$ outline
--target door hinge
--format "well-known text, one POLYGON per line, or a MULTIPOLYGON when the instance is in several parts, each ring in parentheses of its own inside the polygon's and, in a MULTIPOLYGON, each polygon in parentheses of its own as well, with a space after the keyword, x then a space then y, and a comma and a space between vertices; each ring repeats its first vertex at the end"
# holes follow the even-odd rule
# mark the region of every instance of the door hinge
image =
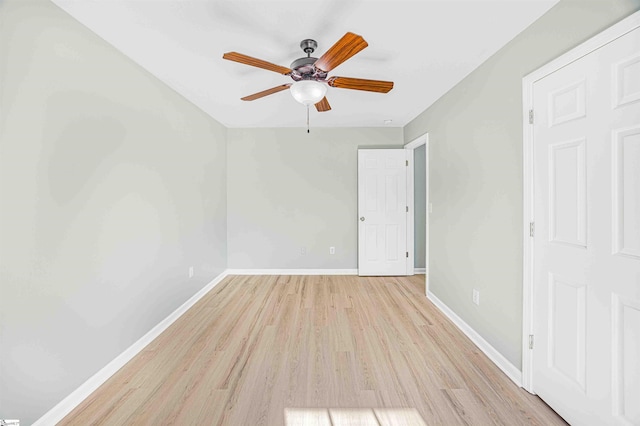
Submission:
POLYGON ((529 335, 529 349, 533 349, 534 347, 534 335, 529 335))
POLYGON ((409 257, 409 253, 407 251, 406 253, 406 257, 408 258, 409 257))
POLYGON ((532 108, 530 111, 529 109, 529 124, 533 124, 534 122, 534 112, 532 108))
POLYGON ((407 205, 406 207, 406 211, 408 214, 409 210, 409 208, 407 205))
POLYGON ((410 165, 409 164, 409 162, 407 159, 406 161, 406 166, 410 165))
POLYGON ((534 222, 530 222, 530 237, 534 237, 535 232, 535 228, 534 227, 535 223, 534 222))

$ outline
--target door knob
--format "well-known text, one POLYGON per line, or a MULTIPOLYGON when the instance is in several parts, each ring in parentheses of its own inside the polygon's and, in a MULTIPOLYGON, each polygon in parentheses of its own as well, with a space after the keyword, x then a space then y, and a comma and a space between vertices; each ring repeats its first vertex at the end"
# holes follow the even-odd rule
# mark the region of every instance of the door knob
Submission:
POLYGON ((360 221, 365 221, 365 217, 360 217, 360 221))

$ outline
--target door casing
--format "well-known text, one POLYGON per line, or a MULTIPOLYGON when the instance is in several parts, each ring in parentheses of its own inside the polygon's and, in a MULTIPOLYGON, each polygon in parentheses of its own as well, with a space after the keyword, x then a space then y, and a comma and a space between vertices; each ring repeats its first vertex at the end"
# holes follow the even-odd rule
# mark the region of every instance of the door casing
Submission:
POLYGON ((415 202, 414 197, 414 186, 413 184, 415 171, 414 164, 414 150, 424 145, 425 147, 425 188, 426 192, 425 196, 427 212, 426 211, 425 240, 425 295, 428 295, 429 281, 429 219, 430 211, 429 188, 429 134, 425 133, 403 146, 407 151, 407 158, 409 161, 409 168, 407 178, 407 201, 409 208, 409 212, 407 226, 407 245, 409 249, 410 257, 410 265, 408 265, 408 271, 409 275, 413 275, 413 263, 415 262, 413 246, 414 247, 415 218, 414 211, 415 202))

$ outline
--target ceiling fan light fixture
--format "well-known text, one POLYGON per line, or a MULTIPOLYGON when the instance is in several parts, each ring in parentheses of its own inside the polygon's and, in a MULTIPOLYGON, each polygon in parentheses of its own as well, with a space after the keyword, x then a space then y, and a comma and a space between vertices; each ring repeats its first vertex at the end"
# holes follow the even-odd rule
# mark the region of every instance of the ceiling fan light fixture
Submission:
POLYGON ((324 97, 327 91, 327 86, 324 84, 314 80, 301 80, 292 84, 290 88, 291 93, 295 100, 306 106, 320 102, 324 97))

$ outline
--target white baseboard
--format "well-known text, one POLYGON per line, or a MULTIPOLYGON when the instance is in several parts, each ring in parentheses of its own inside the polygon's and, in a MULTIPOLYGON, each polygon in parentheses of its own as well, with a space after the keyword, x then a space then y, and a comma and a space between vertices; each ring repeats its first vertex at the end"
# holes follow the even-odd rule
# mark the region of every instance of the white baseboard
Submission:
POLYGON ((227 275, 358 275, 358 270, 356 269, 227 269, 227 275))
POLYGON ((33 426, 45 426, 57 424, 60 421, 81 403, 93 392, 164 331, 189 309, 211 290, 227 276, 227 271, 224 271, 189 299, 123 352, 86 381, 79 387, 46 413, 33 424, 33 426))
POLYGON ((518 387, 522 387, 522 374, 520 370, 511 363, 482 337, 470 326, 465 322, 445 304, 432 293, 428 291, 427 295, 428 299, 446 316, 502 371, 506 374, 508 378, 514 382, 518 387))
POLYGON ((414 274, 425 274, 426 272, 426 268, 414 268, 414 274))

